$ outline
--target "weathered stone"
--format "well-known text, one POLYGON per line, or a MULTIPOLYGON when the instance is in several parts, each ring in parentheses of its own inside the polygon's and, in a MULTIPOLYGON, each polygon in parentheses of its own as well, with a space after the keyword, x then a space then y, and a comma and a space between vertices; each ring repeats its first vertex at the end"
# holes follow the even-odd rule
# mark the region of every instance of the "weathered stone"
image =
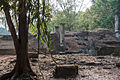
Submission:
POLYGON ((86 35, 85 37, 84 35, 84 40, 86 40, 87 42, 88 38, 88 35, 86 35))
POLYGON ((120 47, 114 47, 116 46, 112 47, 103 47, 97 50, 97 55, 108 55, 112 54, 114 56, 120 56, 120 47))
POLYGON ((0 55, 15 55, 16 54, 14 49, 0 49, 0 55))
POLYGON ((118 11, 115 11, 115 37, 118 38, 120 37, 119 30, 119 20, 118 11))
POLYGON ((0 39, 5 40, 12 40, 12 39, 11 35, 5 35, 1 38, 0 39))
POLYGON ((118 41, 104 41, 103 43, 110 45, 120 45, 120 42, 118 41))
POLYGON ((0 71, 4 70, 4 67, 2 66, 0 66, 0 71))
POLYGON ((56 35, 57 33, 58 39, 60 37, 59 30, 59 26, 55 26, 54 31, 56 35))
POLYGON ((97 62, 88 62, 90 63, 86 63, 85 65, 90 66, 99 66, 104 64, 97 62))
POLYGON ((91 47, 95 47, 95 41, 93 39, 89 41, 89 46, 91 47))
POLYGON ((100 34, 97 38, 98 40, 102 40, 101 39, 105 38, 105 34, 100 34))
POLYGON ((57 65, 55 68, 55 72, 53 74, 55 78, 63 78, 76 77, 78 74, 78 65, 76 65, 72 64, 74 65, 70 64, 68 65, 57 65))
POLYGON ((97 51, 93 48, 91 48, 90 50, 89 48, 88 54, 95 56, 97 55, 97 51))
POLYGON ((38 58, 38 54, 30 52, 29 54, 29 58, 38 58))
POLYGON ((109 55, 113 53, 114 51, 114 47, 104 47, 100 48, 97 52, 97 55, 109 55))

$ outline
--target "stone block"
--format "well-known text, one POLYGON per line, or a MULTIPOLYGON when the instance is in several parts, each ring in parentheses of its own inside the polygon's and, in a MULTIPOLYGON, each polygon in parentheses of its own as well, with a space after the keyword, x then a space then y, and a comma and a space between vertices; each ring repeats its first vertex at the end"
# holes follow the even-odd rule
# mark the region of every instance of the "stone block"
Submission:
POLYGON ((73 78, 77 76, 78 74, 78 65, 72 64, 66 64, 64 65, 56 65, 55 70, 53 74, 54 77, 57 78, 73 78))

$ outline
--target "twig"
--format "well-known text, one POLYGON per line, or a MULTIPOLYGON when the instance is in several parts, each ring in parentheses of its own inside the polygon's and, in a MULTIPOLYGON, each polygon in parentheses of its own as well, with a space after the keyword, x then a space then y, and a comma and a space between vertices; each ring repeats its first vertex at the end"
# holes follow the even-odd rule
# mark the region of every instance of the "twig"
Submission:
POLYGON ((53 61, 54 62, 56 63, 54 64, 58 64, 52 54, 53 53, 49 53, 51 54, 51 57, 53 61))

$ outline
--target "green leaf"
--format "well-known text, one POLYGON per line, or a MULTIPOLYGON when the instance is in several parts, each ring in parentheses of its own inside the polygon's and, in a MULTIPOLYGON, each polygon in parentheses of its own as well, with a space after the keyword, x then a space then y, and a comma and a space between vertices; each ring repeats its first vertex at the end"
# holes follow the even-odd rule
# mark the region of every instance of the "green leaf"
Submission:
POLYGON ((42 36, 40 34, 40 39, 42 44, 44 44, 45 43, 42 36))

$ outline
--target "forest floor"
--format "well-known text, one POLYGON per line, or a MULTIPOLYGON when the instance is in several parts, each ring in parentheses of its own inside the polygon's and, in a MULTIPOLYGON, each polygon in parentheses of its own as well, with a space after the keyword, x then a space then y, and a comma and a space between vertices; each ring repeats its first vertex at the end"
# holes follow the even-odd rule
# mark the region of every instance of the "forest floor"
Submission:
MULTIPOLYGON (((31 64, 32 68, 36 74, 37 74, 39 79, 41 80, 120 80, 120 64, 117 63, 120 63, 120 59, 119 57, 109 56, 91 56, 83 54, 75 54, 59 55, 54 55, 52 56, 56 58, 56 62, 60 64, 78 64, 79 70, 79 75, 74 79, 57 79, 53 78, 53 74, 52 76, 54 69, 55 65, 56 65, 53 61, 49 54, 45 55, 41 54, 40 56, 39 54, 39 59, 41 59, 37 61, 36 59, 31 59, 31 64), (38 63, 39 61, 39 65, 38 67, 38 63), (44 79, 43 78, 44 76, 44 79)), ((15 56, 0 55, 0 76, 11 71, 12 70, 15 63, 15 56)))

